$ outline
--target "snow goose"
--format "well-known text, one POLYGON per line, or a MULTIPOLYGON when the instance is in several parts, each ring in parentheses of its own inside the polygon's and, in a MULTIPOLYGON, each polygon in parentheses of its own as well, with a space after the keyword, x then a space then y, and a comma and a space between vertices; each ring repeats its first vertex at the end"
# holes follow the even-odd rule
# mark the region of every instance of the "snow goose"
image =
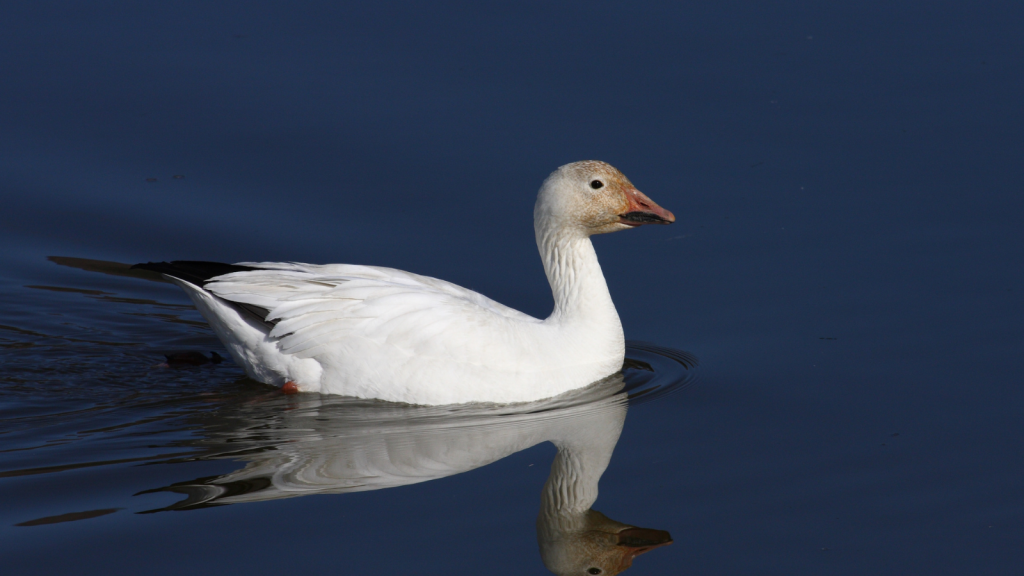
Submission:
POLYGON ((676 218, 639 191, 621 172, 603 161, 582 161, 559 167, 542 184, 533 212, 536 240, 554 297, 554 310, 546 320, 534 318, 452 283, 390 268, 346 264, 258 263, 223 264, 185 261, 140 264, 135 267, 159 272, 185 290, 237 363, 255 380, 282 387, 287 392, 319 392, 426 405, 478 402, 511 403, 545 399, 587 385, 619 370, 624 358, 624 334, 589 236, 650 224, 669 224, 676 218))

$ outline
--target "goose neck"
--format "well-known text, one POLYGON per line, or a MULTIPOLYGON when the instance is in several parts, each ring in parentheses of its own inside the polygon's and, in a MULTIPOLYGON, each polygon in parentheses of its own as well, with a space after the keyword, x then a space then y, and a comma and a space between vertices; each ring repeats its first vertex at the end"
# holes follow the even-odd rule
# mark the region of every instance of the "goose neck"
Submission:
POLYGON ((560 321, 594 320, 601 321, 606 320, 611 324, 618 326, 619 320, 610 296, 593 244, 588 236, 570 229, 557 229, 553 230, 541 228, 537 232, 537 243, 543 261, 545 272, 551 287, 555 305, 551 318, 560 321))

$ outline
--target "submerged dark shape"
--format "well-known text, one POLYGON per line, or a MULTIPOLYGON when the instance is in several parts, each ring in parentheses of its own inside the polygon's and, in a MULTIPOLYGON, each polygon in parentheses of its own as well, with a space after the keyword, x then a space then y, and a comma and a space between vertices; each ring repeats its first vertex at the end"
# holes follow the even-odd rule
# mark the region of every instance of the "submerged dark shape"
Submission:
POLYGON ((217 364, 223 362, 223 357, 213 350, 210 357, 205 356, 203 353, 195 351, 184 351, 165 355, 167 365, 172 367, 179 366, 197 366, 210 363, 217 364))

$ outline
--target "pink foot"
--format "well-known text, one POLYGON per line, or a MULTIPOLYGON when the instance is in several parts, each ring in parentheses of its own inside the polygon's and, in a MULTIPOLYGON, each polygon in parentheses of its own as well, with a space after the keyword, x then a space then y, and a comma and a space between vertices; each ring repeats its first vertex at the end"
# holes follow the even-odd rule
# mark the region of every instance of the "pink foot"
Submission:
POLYGON ((294 394, 299 392, 299 389, 296 383, 292 381, 287 381, 281 388, 282 393, 287 394, 294 394))

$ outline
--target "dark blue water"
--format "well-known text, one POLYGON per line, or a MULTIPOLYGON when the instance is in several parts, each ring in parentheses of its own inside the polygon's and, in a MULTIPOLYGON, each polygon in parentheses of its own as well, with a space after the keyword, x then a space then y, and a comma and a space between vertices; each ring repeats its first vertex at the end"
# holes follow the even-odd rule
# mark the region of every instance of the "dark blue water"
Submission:
POLYGON ((138 514, 180 503, 188 491, 151 491, 181 483, 207 485, 245 465, 247 456, 223 457, 223 426, 249 431, 252 420, 231 415, 251 401, 274 423, 276 401, 229 363, 172 369, 154 368, 169 351, 224 351, 175 287, 58 265, 49 256, 124 262, 177 259, 348 262, 396 267, 456 282, 535 316, 546 316, 552 303, 532 238, 532 207, 539 182, 558 165, 590 157, 608 161, 680 220, 674 225, 596 238, 597 249, 628 337, 695 354, 701 361, 701 382, 630 408, 594 508, 619 521, 671 532, 674 543, 638 558, 630 574, 1011 574, 1020 571, 1024 541, 1024 388, 1019 384, 1024 345, 1024 106, 1024 7, 1012 3, 952 2, 722 2, 703 5, 582 3, 448 4, 5 2, 0 15, 0 546, 5 574, 140 573, 544 574, 534 524, 555 449, 547 441, 464 473, 392 488, 138 514))

